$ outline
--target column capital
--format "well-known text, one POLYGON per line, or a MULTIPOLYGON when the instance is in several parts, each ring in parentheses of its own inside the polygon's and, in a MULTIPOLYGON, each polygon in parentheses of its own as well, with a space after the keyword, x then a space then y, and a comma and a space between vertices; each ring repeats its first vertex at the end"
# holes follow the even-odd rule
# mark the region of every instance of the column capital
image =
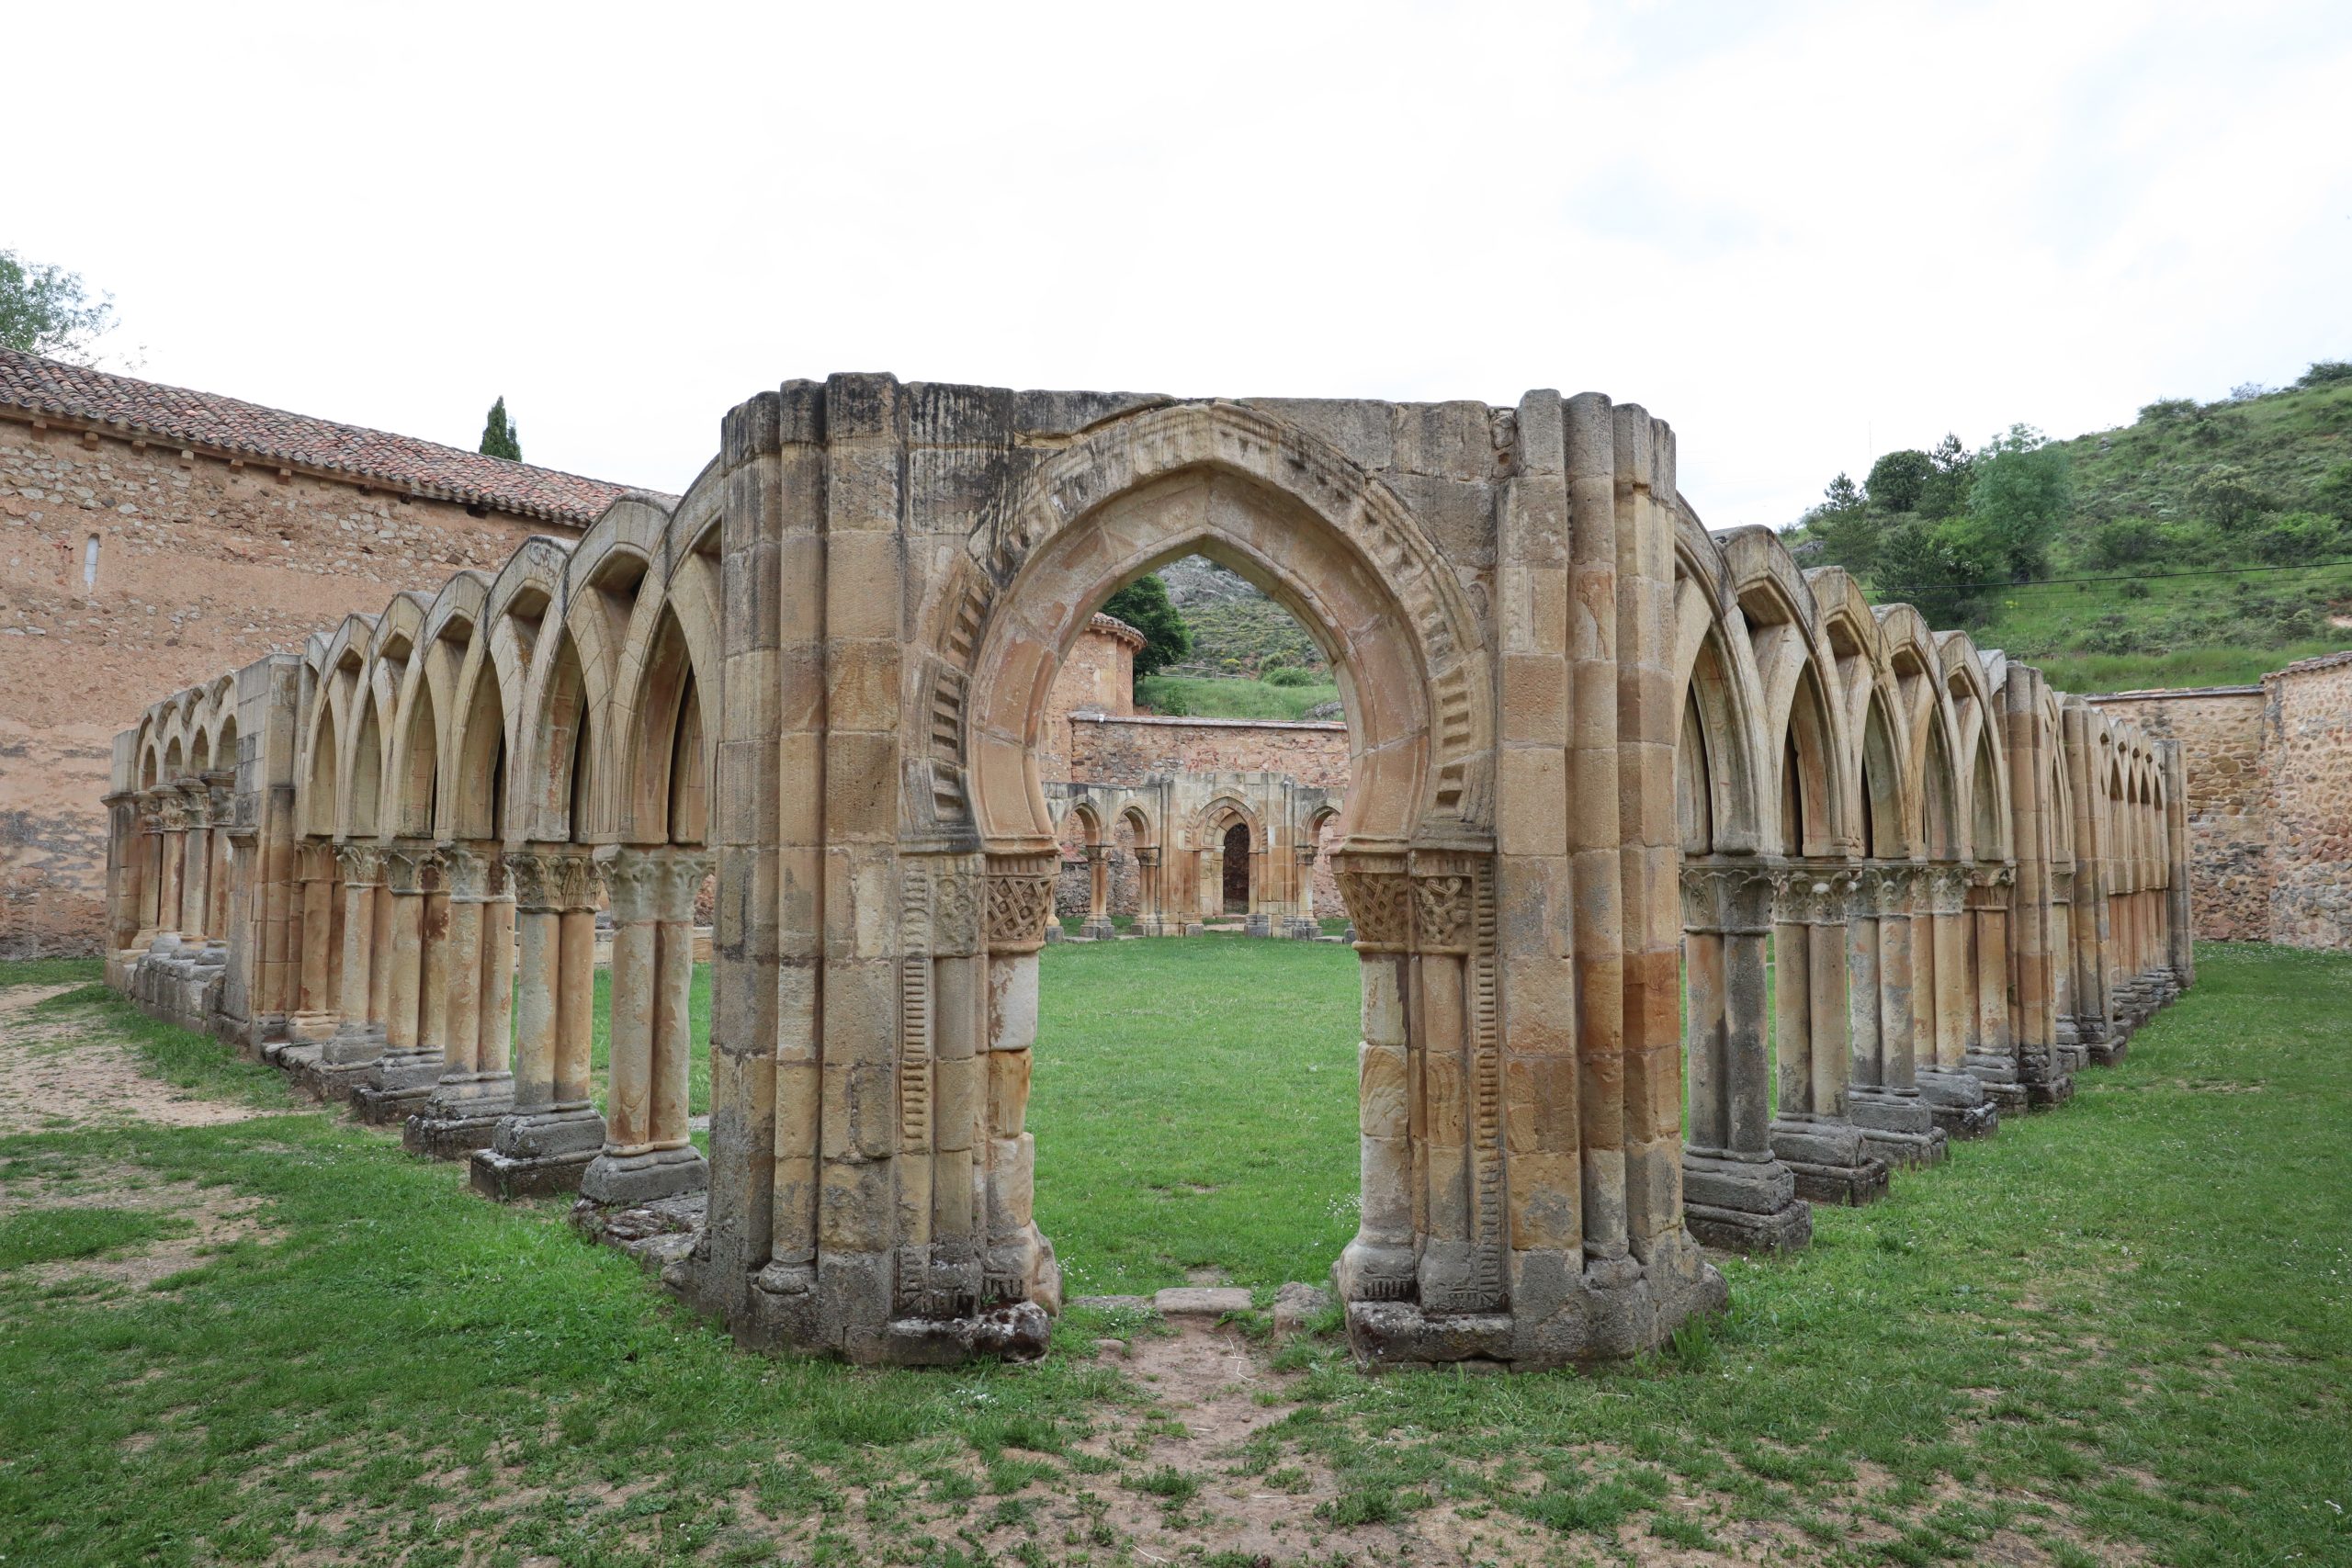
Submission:
POLYGON ((1685 863, 1679 879, 1685 930, 1705 932, 1761 934, 1771 925, 1784 874, 1757 862, 1708 859, 1685 863))
POLYGON ((433 845, 413 841, 401 841, 386 847, 383 852, 385 882, 396 896, 412 896, 439 891, 442 886, 442 865, 437 852, 433 845))
POLYGON ((714 862, 711 855, 702 850, 672 846, 621 846, 599 856, 610 894, 614 919, 618 923, 689 921, 699 890, 714 862))
POLYGON ((1045 943, 1046 923, 1051 919, 1054 878, 1059 854, 1051 852, 988 855, 984 934, 990 953, 1015 954, 1038 951, 1045 943))
POLYGON ((519 909, 541 912, 594 910, 601 886, 603 873, 582 846, 534 843, 505 854, 504 864, 519 909))
POLYGON ((1081 847, 1084 859, 1091 864, 1102 863, 1110 857, 1111 846, 1102 843, 1088 843, 1081 847))
POLYGON ((1335 878, 1341 898, 1357 934, 1356 949, 1368 953, 1401 953, 1410 951, 1413 931, 1413 890, 1405 855, 1343 852, 1334 859, 1335 878))
POLYGON ((174 788, 159 792, 157 809, 162 830, 165 832, 186 831, 190 826, 190 803, 174 788))
POLYGON ((1420 953, 1461 954, 1471 951, 1475 932, 1472 905, 1475 874, 1468 866, 1442 865, 1425 871, 1417 864, 1412 878, 1413 948, 1420 953))
POLYGON ((1855 878, 1851 870, 1842 864, 1798 863, 1783 867, 1772 879, 1774 920, 1783 924, 1818 926, 1843 924, 1848 918, 1854 896, 1855 878))
POLYGON ((1161 850, 1156 846, 1137 846, 1134 852, 1136 865, 1147 867, 1158 866, 1161 861, 1161 850))
POLYGON ((1971 879, 1970 868, 1957 863, 1942 863, 1928 866, 1924 875, 1921 896, 1928 913, 1939 916, 1957 915, 1964 909, 1971 879))
POLYGON ((347 886, 369 886, 381 885, 385 875, 384 852, 379 845, 365 843, 344 843, 334 846, 334 854, 342 873, 343 880, 347 886))
POLYGON ((1295 846, 1295 852, 1298 863, 1303 865, 1311 865, 1317 861, 1318 854, 1318 846, 1311 842, 1295 846))
POLYGON ((495 855, 468 843, 451 842, 436 846, 446 885, 453 902, 481 903, 495 897, 492 886, 496 865, 495 855))

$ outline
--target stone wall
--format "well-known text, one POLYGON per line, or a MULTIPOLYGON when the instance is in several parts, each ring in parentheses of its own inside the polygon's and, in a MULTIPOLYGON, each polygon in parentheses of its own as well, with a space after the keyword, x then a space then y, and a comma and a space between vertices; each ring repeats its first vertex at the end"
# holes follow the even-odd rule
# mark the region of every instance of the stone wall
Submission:
POLYGON ((2197 936, 2202 940, 2266 941, 2271 937, 2273 814, 2269 783, 2264 775, 2264 689, 2259 685, 2124 693, 2088 699, 2110 714, 2128 718, 2155 738, 2179 739, 2187 755, 2192 891, 2197 936))
POLYGON ((107 790, 113 733, 134 722, 154 696, 278 651, 298 651, 309 634, 351 613, 379 614, 392 589, 436 586, 458 567, 496 568, 532 533, 571 534, 561 525, 295 471, 33 419, 0 410, 0 957, 95 953, 101 949, 107 790))
POLYGON ((2269 940, 2291 946, 2322 949, 2352 948, 2352 651, 2299 662, 2265 677, 2262 688, 2263 772, 2268 789, 2272 827, 2269 940))
POLYGON ((2352 948, 2352 651, 2293 663, 2250 686, 2122 693, 2088 699, 2139 724, 2152 735, 2180 739, 2186 752, 2196 935, 2204 940, 2270 941, 2304 949, 2352 948))

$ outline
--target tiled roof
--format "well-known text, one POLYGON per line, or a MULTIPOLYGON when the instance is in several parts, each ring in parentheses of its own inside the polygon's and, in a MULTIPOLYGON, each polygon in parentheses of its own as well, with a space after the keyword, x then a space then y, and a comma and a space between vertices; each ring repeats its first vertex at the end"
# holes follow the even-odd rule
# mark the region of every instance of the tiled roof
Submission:
POLYGON ((0 347, 0 406, 92 422, 126 434, 138 434, 330 472, 411 492, 583 527, 633 489, 405 436, 280 411, 228 397, 136 379, 0 347))

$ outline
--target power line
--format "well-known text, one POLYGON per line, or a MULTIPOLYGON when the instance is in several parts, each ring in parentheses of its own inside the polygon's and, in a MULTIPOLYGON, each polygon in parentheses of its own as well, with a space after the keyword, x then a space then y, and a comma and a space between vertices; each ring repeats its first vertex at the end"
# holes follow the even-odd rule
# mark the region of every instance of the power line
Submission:
POLYGON ((2321 562, 2256 566, 2162 573, 2129 573, 2117 575, 2040 580, 2025 582, 2003 581, 1961 583, 1872 584, 1879 593, 1894 593, 1910 591, 1945 592, 1973 589, 1997 589, 2011 592, 2032 591, 2067 585, 2128 581, 2147 581, 2236 575, 2256 572, 2315 570, 2352 565, 2352 558, 2321 562))

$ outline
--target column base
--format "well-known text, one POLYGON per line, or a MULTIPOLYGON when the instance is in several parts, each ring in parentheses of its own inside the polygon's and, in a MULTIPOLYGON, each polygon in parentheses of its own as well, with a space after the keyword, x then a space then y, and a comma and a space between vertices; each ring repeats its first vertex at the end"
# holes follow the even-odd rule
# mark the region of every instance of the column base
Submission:
POLYGON ((2130 1034, 2128 1031, 2109 1032, 2089 1047, 2089 1063, 2093 1066, 2105 1067, 2117 1066, 2123 1062, 2128 1055, 2130 1034))
POLYGON ((512 1076, 506 1073, 477 1074, 444 1075, 422 1108, 404 1123, 403 1144, 411 1152, 436 1158, 456 1158, 490 1146, 499 1122, 512 1112, 512 1076))
POLYGON ((1058 916, 1055 916, 1048 919, 1045 933, 1045 942, 1048 944, 1063 942, 1069 941, 1069 935, 1058 916))
POLYGON ((386 1052, 372 1064, 366 1079, 351 1095, 355 1117, 365 1124, 394 1126, 423 1109, 432 1096, 445 1067, 439 1050, 413 1047, 386 1052))
POLYGON ((579 1188, 582 1199, 598 1204, 633 1206, 707 1190, 708 1183, 708 1164, 700 1151, 689 1145, 680 1147, 655 1149, 631 1154, 599 1153, 583 1170, 579 1188))
POLYGON ((497 1122, 489 1147, 473 1153, 469 1165, 469 1180, 476 1190, 499 1201, 577 1191, 587 1167, 601 1155, 605 1134, 604 1118, 588 1106, 556 1107, 510 1114, 497 1122))
POLYGON ((1775 1122, 1769 1135, 1774 1153, 1792 1177, 1797 1196, 1811 1202, 1859 1207, 1884 1197, 1890 1179, 1887 1162, 1864 1147, 1860 1130, 1848 1122, 1821 1121, 1775 1122))
POLYGON ((1271 917, 1262 913, 1253 913, 1247 916, 1244 927, 1244 934, 1252 937, 1268 937, 1273 934, 1271 917))
POLYGON ((1693 1235, 1703 1245, 1742 1252, 1791 1251, 1808 1244, 1812 1231, 1811 1206, 1797 1196, 1794 1174, 1775 1156, 1748 1160, 1686 1152, 1682 1158, 1685 1222, 1693 1235))
POLYGON ((2018 1077, 2024 1088, 2029 1109, 2039 1110, 2063 1105, 2074 1096, 2073 1073, 2066 1070, 2055 1045, 2038 1051, 2030 1049, 2021 1052, 2018 1077))
POLYGON ((1181 930, 1172 928, 1171 923, 1160 919, 1139 919, 1131 929, 1133 933, 1138 936, 1157 938, 1182 934, 1181 930))
POLYGON ((1984 1084, 1969 1072, 1923 1068, 1918 1075, 1920 1094, 1936 1125, 1951 1138, 1974 1138, 1991 1135, 1998 1130, 1998 1110, 1984 1084))
POLYGON ((1848 1114, 1860 1131, 1863 1150, 1886 1161, 1890 1168, 1927 1168, 1939 1163, 1945 1156, 1948 1140, 1921 1095, 1881 1089, 1857 1089, 1848 1091, 1848 1114))
POLYGON ((1113 922, 1107 918, 1090 918, 1084 922, 1079 934, 1081 939, 1092 941, 1115 941, 1119 933, 1113 922))
POLYGON ((1989 1053, 1972 1053, 1965 1057, 1963 1065, 1966 1072, 1984 1086, 1986 1095, 2000 1114, 2022 1113, 2028 1107, 2028 1098, 2014 1061, 2007 1055, 1989 1053))
POLYGON ((1287 934, 1293 939, 1304 941, 1317 940, 1323 934, 1320 921, 1310 918, 1294 917, 1287 921, 1287 934))

